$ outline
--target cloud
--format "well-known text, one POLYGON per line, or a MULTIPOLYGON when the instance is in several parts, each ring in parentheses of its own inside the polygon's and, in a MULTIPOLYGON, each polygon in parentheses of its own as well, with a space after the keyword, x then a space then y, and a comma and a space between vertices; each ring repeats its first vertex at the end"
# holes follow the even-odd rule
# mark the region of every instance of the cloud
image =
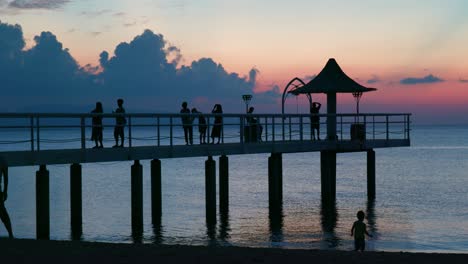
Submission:
POLYGON ((66 4, 72 1, 68 0, 13 0, 15 1, 10 2, 8 6, 12 8, 21 9, 57 9, 62 7, 66 4))
POLYGON ((163 35, 146 30, 128 42, 123 42, 116 46, 113 52, 102 51, 99 58, 99 65, 90 65, 80 66, 54 34, 46 31, 34 37, 34 44, 32 48, 25 50, 25 43, 21 26, 0 23, 0 85, 5 100, 3 107, 11 109, 36 109, 69 112, 62 108, 58 109, 53 106, 71 104, 79 105, 85 111, 97 101, 102 101, 106 107, 115 105, 115 99, 119 97, 125 98, 127 109, 135 111, 148 110, 170 112, 178 112, 181 101, 189 101, 191 107, 197 107, 200 111, 209 112, 215 103, 222 103, 226 113, 243 111, 242 94, 254 94, 256 102, 274 103, 279 96, 279 87, 271 86, 270 91, 255 93, 254 89, 257 84, 258 70, 253 68, 245 75, 226 70, 222 64, 210 58, 200 58, 187 65, 179 65, 183 58, 181 51, 178 47, 168 44, 163 35))
POLYGON ((372 78, 366 81, 367 84, 372 84, 377 83, 381 81, 379 77, 375 75, 373 75, 372 78))
POLYGON ((440 82, 444 82, 445 80, 442 79, 431 74, 421 78, 414 77, 410 77, 406 78, 400 80, 400 84, 407 85, 426 84, 436 83, 440 82))
POLYGON ((468 79, 459 79, 459 82, 462 83, 468 83, 468 79))
POLYGON ((111 12, 111 10, 107 9, 103 9, 105 10, 93 11, 84 11, 80 13, 81 16, 85 16, 89 18, 94 18, 99 17, 103 15, 111 12))

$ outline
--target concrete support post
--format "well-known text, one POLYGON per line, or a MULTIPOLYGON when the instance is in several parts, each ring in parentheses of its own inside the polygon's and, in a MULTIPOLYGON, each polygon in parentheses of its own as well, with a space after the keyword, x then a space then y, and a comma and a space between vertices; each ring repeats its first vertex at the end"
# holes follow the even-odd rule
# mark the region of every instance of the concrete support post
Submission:
POLYGON ((70 197, 71 219, 71 224, 72 240, 80 240, 82 233, 82 165, 75 163, 70 166, 70 197))
POLYGON ((228 157, 224 155, 222 155, 219 159, 219 204, 220 202, 219 207, 221 213, 225 213, 229 211, 229 164, 228 157))
POLYGON ((43 239, 48 240, 50 237, 50 218, 49 195, 49 172, 46 168, 46 165, 40 165, 39 169, 36 173, 36 235, 37 239, 43 239))
POLYGON ((206 220, 207 224, 211 225, 216 223, 216 166, 215 162, 211 156, 209 156, 205 163, 205 190, 206 212, 206 220))
POLYGON ((269 187, 269 203, 270 209, 280 209, 282 205, 282 199, 283 195, 282 188, 282 153, 272 153, 268 160, 269 187))
POLYGON ((371 200, 375 199, 376 195, 376 185, 375 181, 376 173, 375 156, 375 152, 373 149, 367 151, 367 185, 368 199, 371 200))
POLYGON ((321 189, 322 203, 325 205, 330 205, 335 203, 336 197, 336 152, 332 151, 320 151, 321 163, 321 189))
POLYGON ((162 199, 161 176, 161 161, 158 159, 153 159, 151 162, 151 200, 152 216, 152 220, 153 224, 156 223, 160 223, 161 218, 162 214, 162 199))
POLYGON ((139 233, 143 231, 143 171, 142 166, 139 161, 140 160, 135 160, 133 165, 131 167, 131 217, 132 231, 135 233, 139 233))

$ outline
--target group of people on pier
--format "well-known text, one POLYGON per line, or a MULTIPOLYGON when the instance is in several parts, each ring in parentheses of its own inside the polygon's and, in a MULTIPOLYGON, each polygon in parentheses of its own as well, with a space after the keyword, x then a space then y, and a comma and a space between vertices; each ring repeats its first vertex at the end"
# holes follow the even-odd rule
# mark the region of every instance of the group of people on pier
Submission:
MULTIPOLYGON (((193 145, 193 128, 195 119, 198 118, 199 138, 200 144, 206 144, 206 132, 208 127, 207 122, 205 118, 202 113, 195 108, 189 109, 187 102, 182 102, 182 108, 180 111, 181 114, 187 114, 183 116, 182 115, 181 119, 184 132, 184 136, 186 145, 193 145)), ((211 133, 211 143, 208 139, 208 143, 214 144, 216 137, 217 139, 216 145, 220 143, 222 127, 223 120, 221 115, 215 116, 213 125, 211 133)), ((212 110, 212 114, 222 114, 223 112, 221 104, 215 104, 212 110)))
MULTIPOLYGON (((95 144, 94 148, 103 148, 103 129, 102 116, 94 115, 92 118, 92 131, 91 140, 94 140, 95 144)), ((126 122, 126 118, 123 116, 116 116, 116 124, 114 128, 114 134, 115 144, 113 147, 115 148, 124 146, 124 129, 126 122), (118 143, 120 138, 120 144, 118 143)), ((123 105, 124 102, 123 99, 118 99, 117 104, 118 106, 116 110, 111 113, 115 113, 124 114, 125 112, 123 105)), ((103 114, 103 107, 101 102, 97 102, 95 109, 90 112, 96 114, 103 114)))

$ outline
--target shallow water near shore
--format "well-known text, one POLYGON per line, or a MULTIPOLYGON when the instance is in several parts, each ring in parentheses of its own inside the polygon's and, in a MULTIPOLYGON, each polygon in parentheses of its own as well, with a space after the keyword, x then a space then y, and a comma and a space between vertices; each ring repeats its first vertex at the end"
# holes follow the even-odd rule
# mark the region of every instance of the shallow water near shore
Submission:
MULTIPOLYGON (((368 250, 432 252, 453 252, 468 253, 468 180, 468 126, 414 126, 411 135, 411 147, 403 148, 376 149, 376 201, 367 201, 366 172, 366 153, 337 154, 337 195, 336 210, 326 213, 321 211, 320 190, 320 153, 283 154, 283 217, 270 217, 268 207, 267 154, 229 156, 229 176, 230 206, 228 215, 217 215, 218 224, 214 227, 207 228, 205 221, 204 158, 162 159, 162 182, 163 214, 160 225, 152 226, 151 221, 150 186, 150 161, 142 161, 144 172, 144 229, 141 242, 169 244, 263 247, 274 247, 308 249, 350 250, 354 247, 350 231, 358 210, 366 211, 368 228, 375 236, 367 241, 368 250)), ((130 167, 133 162, 111 162, 95 164, 83 164, 83 233, 82 240, 89 241, 133 243, 135 239, 131 232, 130 185, 130 167)), ((35 174, 37 167, 10 168, 10 181, 9 196, 6 205, 11 217, 15 235, 20 238, 35 238, 35 174)), ((51 239, 62 240, 71 240, 70 217, 69 165, 47 166, 50 173, 50 199, 51 239)), ((0 236, 6 236, 6 230, 0 224, 0 236)))

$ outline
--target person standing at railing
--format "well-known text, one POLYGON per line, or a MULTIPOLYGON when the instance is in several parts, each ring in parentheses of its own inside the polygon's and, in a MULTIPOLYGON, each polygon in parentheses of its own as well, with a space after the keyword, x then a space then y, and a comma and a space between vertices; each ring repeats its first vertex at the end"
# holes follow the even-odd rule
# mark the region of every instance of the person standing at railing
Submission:
MULTIPOLYGON (((112 147, 123 147, 124 145, 124 129, 126 122, 126 118, 122 115, 120 115, 116 117, 116 124, 114 129, 114 133, 115 145, 112 147), (118 144, 119 140, 119 138, 121 139, 121 143, 120 145, 118 144)), ((121 114, 125 114, 125 110, 123 107, 123 99, 118 99, 117 101, 118 107, 113 113, 121 114)))
POLYGON ((253 142, 261 141, 261 136, 263 128, 257 119, 252 116, 254 109, 254 107, 250 107, 247 113, 247 119, 246 117, 248 127, 247 128, 248 134, 247 138, 250 139, 246 141, 255 141, 253 142))
POLYGON ((5 207, 5 201, 7 200, 8 194, 8 166, 5 160, 1 157, 0 158, 0 218, 3 223, 4 223, 5 227, 6 228, 9 235, 10 240, 11 239, 13 238, 13 234, 11 225, 11 221, 7 211, 5 207), (4 186, 2 190, 2 178, 3 180, 4 186))
POLYGON ((198 116, 198 122, 199 136, 200 144, 206 144, 206 135, 207 125, 205 117, 203 116, 201 112, 200 112, 195 108, 194 108, 190 111, 192 111, 192 114, 197 114, 198 116))
POLYGON ((193 124, 193 119, 190 115, 191 111, 190 110, 187 106, 187 102, 183 102, 182 104, 182 108, 180 111, 181 114, 184 114, 181 118, 184 132, 184 136, 186 145, 193 145, 193 127, 192 122, 193 124))
POLYGON ((95 146, 92 148, 96 149, 99 148, 103 148, 103 131, 102 116, 96 114, 101 114, 103 113, 103 109, 101 101, 96 103, 96 108, 90 113, 95 114, 92 118, 92 133, 91 140, 95 140, 95 146))
POLYGON ((320 117, 318 116, 321 105, 319 102, 313 102, 311 107, 310 110, 311 118, 310 116, 311 124, 312 140, 315 140, 315 129, 317 132, 317 139, 320 140, 320 117))
MULTIPOLYGON (((212 142, 210 143, 214 144, 215 138, 218 138, 216 145, 217 144, 221 143, 220 142, 221 135, 222 125, 223 120, 221 115, 217 115, 214 119, 214 123, 211 134, 212 142)), ((215 105, 212 111, 213 114, 221 114, 223 113, 222 108, 223 107, 219 104, 215 104, 215 105)))

